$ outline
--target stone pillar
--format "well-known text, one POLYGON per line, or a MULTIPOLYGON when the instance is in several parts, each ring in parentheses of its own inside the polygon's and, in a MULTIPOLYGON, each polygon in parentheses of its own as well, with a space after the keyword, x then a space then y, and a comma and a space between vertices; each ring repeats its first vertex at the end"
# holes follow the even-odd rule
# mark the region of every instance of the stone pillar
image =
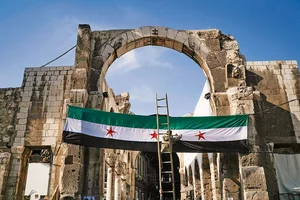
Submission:
POLYGON ((205 200, 210 200, 213 198, 212 191, 212 186, 211 175, 209 162, 208 155, 207 153, 203 153, 202 156, 202 162, 200 172, 201 183, 201 187, 202 199, 205 200))
POLYGON ((186 194, 185 187, 186 189, 185 182, 186 178, 185 173, 185 169, 184 167, 179 169, 180 179, 180 184, 181 196, 181 200, 187 199, 186 198, 186 194))
POLYGON ((88 80, 87 76, 89 69, 89 63, 91 47, 91 29, 89 25, 84 24, 80 24, 78 28, 77 44, 75 58, 75 70, 73 74, 72 75, 72 89, 87 89, 87 84, 88 80))
POLYGON ((184 192, 185 186, 185 173, 184 158, 184 153, 178 153, 178 155, 180 162, 179 170, 180 178, 180 184, 181 196, 181 200, 186 199, 186 192, 184 192))
POLYGON ((6 186, 9 173, 10 161, 11 153, 7 152, 4 152, 0 153, 0 200, 4 200, 4 197, 6 186))
POLYGON ((188 191, 189 189, 188 194, 190 197, 191 199, 191 195, 194 194, 194 190, 193 179, 193 173, 192 168, 193 167, 189 166, 188 175, 188 191))
MULTIPOLYGON (((239 154, 239 172, 241 175, 242 185, 241 183, 243 197, 245 200, 250 199, 258 199, 262 200, 269 199, 266 183, 266 177, 263 166, 261 168, 260 158, 260 154, 239 154)), ((232 87, 227 91, 231 106, 231 114, 249 114, 249 125, 248 123, 249 130, 249 134, 248 138, 249 144, 249 148, 253 151, 259 151, 260 147, 256 138, 257 133, 255 128, 254 119, 254 95, 260 97, 260 94, 257 92, 253 92, 253 87, 240 86, 238 87, 232 87)))
POLYGON ((211 175, 212 189, 213 196, 213 200, 219 200, 221 199, 219 179, 218 169, 217 162, 217 154, 215 153, 213 153, 209 159, 211 175))
POLYGON ((114 200, 120 200, 121 198, 121 176, 120 174, 116 174, 115 178, 114 191, 114 200))
MULTIPOLYGON (((72 75, 71 79, 72 83, 71 84, 70 99, 69 104, 80 107, 86 107, 87 102, 88 98, 88 94, 87 87, 89 66, 90 48, 91 41, 90 40, 91 34, 91 30, 89 25, 79 25, 78 30, 77 42, 75 60, 75 69, 72 75)), ((70 197, 75 198, 79 198, 79 194, 81 197, 83 190, 84 176, 84 171, 83 167, 84 161, 84 154, 83 147, 68 144, 64 146, 64 155, 65 159, 64 164, 62 167, 61 186, 60 194, 61 198, 68 198, 70 197)))
POLYGON ((135 197, 135 177, 136 169, 132 168, 130 170, 131 181, 130 190, 130 199, 134 199, 135 197))
POLYGON ((122 175, 121 178, 121 200, 126 200, 127 195, 126 192, 127 187, 126 182, 126 174, 128 173, 126 173, 122 175))
POLYGON ((107 177, 106 198, 108 200, 112 200, 113 196, 113 193, 112 195, 114 188, 113 183, 114 171, 114 167, 108 166, 107 171, 107 177))
POLYGON ((222 189, 222 199, 226 199, 230 198, 237 199, 241 199, 240 190, 241 185, 240 184, 238 160, 237 154, 231 153, 224 153, 220 154, 220 177, 222 189))
POLYGON ((105 153, 106 161, 108 166, 107 173, 107 180, 106 195, 106 199, 108 200, 112 200, 114 196, 114 186, 113 181, 114 183, 115 170, 115 166, 117 158, 117 155, 111 150, 105 149, 105 153))
POLYGON ((194 174, 193 179, 194 193, 194 198, 196 199, 201 196, 201 184, 200 179, 198 179, 194 174))
POLYGON ((105 159, 105 151, 104 149, 100 149, 100 168, 99 172, 100 170, 99 177, 99 191, 100 199, 103 198, 104 200, 105 187, 104 189, 105 179, 105 164, 106 166, 105 159))
POLYGON ((62 173, 60 189, 60 196, 62 199, 66 199, 70 197, 74 199, 79 198, 79 195, 82 195, 83 172, 83 157, 84 159, 83 152, 83 147, 77 145, 67 144, 63 144, 61 148, 63 148, 64 162, 64 164, 62 168, 62 173))
POLYGON ((84 174, 85 172, 84 178, 85 176, 84 194, 88 196, 100 196, 100 190, 99 181, 100 175, 98 175, 103 173, 101 172, 100 171, 100 149, 96 148, 89 147, 85 147, 85 163, 84 174))
POLYGON ((245 200, 251 199, 256 200, 268 200, 269 198, 267 190, 266 180, 266 176, 263 167, 260 167, 261 163, 260 162, 260 155, 251 153, 249 154, 240 154, 239 156, 240 172, 242 177, 243 195, 245 200))
POLYGON ((16 147, 12 147, 11 149, 12 155, 11 153, 10 164, 11 162, 10 168, 9 175, 8 173, 7 187, 5 191, 4 198, 2 199, 12 199, 19 200, 23 199, 25 188, 26 183, 27 167, 27 162, 30 151, 27 148, 20 146, 16 147))
POLYGON ((115 185, 114 196, 114 200, 121 200, 121 175, 124 174, 125 170, 125 167, 126 163, 121 161, 117 161, 115 167, 116 174, 115 179, 115 185))

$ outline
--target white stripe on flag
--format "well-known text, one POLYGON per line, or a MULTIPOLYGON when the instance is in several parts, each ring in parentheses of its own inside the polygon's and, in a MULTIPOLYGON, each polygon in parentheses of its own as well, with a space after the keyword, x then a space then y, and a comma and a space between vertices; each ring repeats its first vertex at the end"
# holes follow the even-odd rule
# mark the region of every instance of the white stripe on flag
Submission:
MULTIPOLYGON (((129 141, 146 142, 158 142, 150 134, 154 134, 155 129, 130 128, 126 127, 112 126, 104 124, 99 124, 80 120, 71 118, 67 118, 66 123, 64 130, 67 131, 86 134, 87 135, 95 137, 129 141), (114 132, 113 137, 107 134, 111 126, 114 132)), ((171 134, 182 134, 182 141, 216 142, 242 140, 247 140, 247 129, 246 125, 241 127, 218 128, 212 129, 203 129, 199 130, 195 129, 179 130, 173 130, 171 134), (203 134, 204 139, 198 137, 199 131, 203 134)))

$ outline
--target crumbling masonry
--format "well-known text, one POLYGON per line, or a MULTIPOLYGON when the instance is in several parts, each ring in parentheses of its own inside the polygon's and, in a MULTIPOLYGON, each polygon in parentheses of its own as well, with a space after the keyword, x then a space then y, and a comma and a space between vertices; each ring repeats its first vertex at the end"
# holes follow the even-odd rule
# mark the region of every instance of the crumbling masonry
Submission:
MULTIPOLYGON (((10 88, 0 89, 0 200, 23 199, 26 185, 28 161, 32 151, 38 149, 46 149, 52 153, 48 197, 54 199, 77 199, 86 195, 95 196, 95 199, 138 199, 135 184, 137 171, 135 159, 139 152, 90 148, 61 143, 61 136, 68 105, 72 105, 114 112, 128 113, 130 106, 128 93, 116 96, 106 83, 105 76, 108 68, 117 58, 134 49, 149 45, 166 47, 185 54, 201 66, 210 82, 211 94, 210 102, 214 115, 249 114, 249 143, 251 152, 267 152, 265 151, 299 153, 300 131, 300 109, 299 100, 280 105, 294 99, 300 99, 300 79, 296 61, 280 61, 246 62, 245 57, 240 54, 238 43, 232 36, 223 34, 218 30, 176 30, 164 27, 148 26, 135 29, 92 31, 89 25, 79 25, 75 61, 75 66, 44 67, 40 68, 26 68, 21 88, 10 88)), ((203 199, 226 199, 231 196, 235 199, 250 199, 261 200, 272 199, 278 191, 274 170, 272 154, 267 153, 231 154, 218 153, 210 154, 202 153, 197 157, 203 161, 197 162, 187 170, 183 162, 184 154, 179 154, 180 164, 181 200, 186 198, 186 188, 192 187, 195 199, 201 195, 203 199)))

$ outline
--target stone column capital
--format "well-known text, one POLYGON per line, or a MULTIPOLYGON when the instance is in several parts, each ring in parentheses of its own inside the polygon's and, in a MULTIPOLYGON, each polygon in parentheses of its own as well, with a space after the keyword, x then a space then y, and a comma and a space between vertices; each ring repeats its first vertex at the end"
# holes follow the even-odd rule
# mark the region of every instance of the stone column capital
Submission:
POLYGON ((8 152, 3 152, 1 153, 0 154, 0 165, 5 165, 9 163, 11 154, 8 152))
POLYGON ((116 172, 118 175, 125 174, 126 169, 125 166, 126 168, 126 163, 122 161, 117 161, 115 167, 116 172))
POLYGON ((117 159, 117 154, 114 153, 114 152, 107 150, 105 150, 105 158, 106 162, 110 167, 114 167, 116 163, 117 159))

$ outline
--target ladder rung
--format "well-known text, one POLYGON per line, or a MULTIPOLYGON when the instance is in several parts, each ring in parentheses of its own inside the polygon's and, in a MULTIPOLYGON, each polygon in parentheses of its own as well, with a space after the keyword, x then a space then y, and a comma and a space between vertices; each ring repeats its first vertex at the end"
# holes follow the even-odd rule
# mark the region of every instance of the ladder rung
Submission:
POLYGON ((162 191, 162 193, 173 193, 173 191, 162 191))
POLYGON ((171 171, 163 171, 160 173, 166 173, 171 174, 173 172, 171 171))
POLYGON ((164 98, 158 98, 157 101, 159 101, 166 100, 165 96, 164 98))
POLYGON ((161 163, 166 164, 171 164, 171 161, 164 161, 161 163))
POLYGON ((159 108, 164 108, 168 106, 163 105, 165 106, 156 106, 159 108))
POLYGON ((168 125, 170 123, 165 122, 163 123, 158 124, 160 125, 168 125))
POLYGON ((163 181, 161 182, 167 184, 168 183, 172 183, 172 181, 163 181))
POLYGON ((168 133, 164 133, 160 132, 159 135, 166 135, 168 133))

